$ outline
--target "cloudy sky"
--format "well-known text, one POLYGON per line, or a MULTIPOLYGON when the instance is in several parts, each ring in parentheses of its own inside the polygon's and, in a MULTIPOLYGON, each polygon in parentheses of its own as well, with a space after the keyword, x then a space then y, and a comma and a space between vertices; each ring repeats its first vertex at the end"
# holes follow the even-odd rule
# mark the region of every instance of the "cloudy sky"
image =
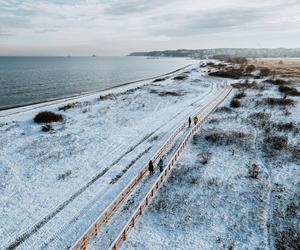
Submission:
POLYGON ((300 0, 161 0, 8 0, 0 0, 0 55, 123 55, 133 51, 142 51, 187 48, 191 49, 202 48, 233 47, 300 47, 300 0))

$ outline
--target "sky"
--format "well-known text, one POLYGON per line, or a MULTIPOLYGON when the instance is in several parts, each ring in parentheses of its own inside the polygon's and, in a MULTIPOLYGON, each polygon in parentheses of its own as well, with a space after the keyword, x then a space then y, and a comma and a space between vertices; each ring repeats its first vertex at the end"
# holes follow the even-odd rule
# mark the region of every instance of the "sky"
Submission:
POLYGON ((18 56, 93 55, 125 55, 131 52, 173 49, 229 48, 237 47, 246 48, 269 48, 280 47, 293 48, 300 47, 300 0, 159 0, 30 0, 0 0, 0 55, 18 56))

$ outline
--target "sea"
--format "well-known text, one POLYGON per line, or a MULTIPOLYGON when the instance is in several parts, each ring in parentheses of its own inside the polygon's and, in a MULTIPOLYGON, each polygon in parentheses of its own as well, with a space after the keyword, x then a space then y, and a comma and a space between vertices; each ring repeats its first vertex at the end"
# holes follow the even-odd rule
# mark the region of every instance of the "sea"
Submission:
POLYGON ((74 57, 0 57, 0 110, 53 100, 87 93, 100 91, 106 89, 128 82, 160 75, 177 69, 196 62, 197 61, 184 58, 155 58, 127 56, 111 57, 74 57))

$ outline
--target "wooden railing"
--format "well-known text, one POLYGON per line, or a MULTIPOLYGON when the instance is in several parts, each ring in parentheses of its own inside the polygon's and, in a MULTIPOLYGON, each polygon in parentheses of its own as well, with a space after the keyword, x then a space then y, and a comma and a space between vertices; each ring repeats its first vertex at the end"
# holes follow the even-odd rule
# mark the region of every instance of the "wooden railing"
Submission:
MULTIPOLYGON (((136 175, 110 204, 74 244, 71 249, 74 250, 83 250, 87 248, 89 241, 92 237, 97 236, 100 230, 101 225, 106 224, 112 215, 118 208, 129 194, 133 191, 134 187, 138 185, 143 178, 148 172, 148 165, 145 165, 140 172, 136 175)), ((157 151, 151 159, 153 162, 165 154, 168 148, 174 143, 175 139, 184 129, 188 127, 188 122, 184 122, 180 127, 176 129, 168 139, 157 151)), ((223 96, 225 91, 227 93, 225 97, 222 98, 222 102, 224 100, 231 90, 232 89, 225 88, 220 94, 215 101, 209 103, 203 107, 192 116, 198 116, 202 112, 208 107, 216 102, 219 98, 223 96)), ((175 154, 170 161, 165 169, 160 176, 159 179, 162 178, 160 184, 154 184, 159 186, 164 179, 167 173, 168 173, 167 169, 174 165, 174 156, 176 162, 178 155, 178 149, 175 154), (173 165, 170 165, 170 162, 173 162, 173 165)), ((186 138, 190 139, 191 131, 193 135, 198 129, 201 123, 198 123, 190 132, 186 138)), ((117 239, 115 244, 113 244, 113 248, 115 249, 119 246, 118 242, 121 236, 119 235, 117 239)), ((182 143, 179 148, 181 153, 183 148, 182 143)), ((126 225, 122 232, 130 229, 130 227, 126 229, 126 225)), ((133 223, 136 221, 133 217, 133 223)), ((158 189, 155 189, 154 193, 158 189)), ((148 203, 148 197, 147 202, 148 203)))
POLYGON ((110 248, 113 250, 117 250, 122 243, 122 242, 126 240, 127 235, 130 229, 134 227, 137 220, 141 215, 152 199, 155 195, 161 184, 164 182, 182 153, 188 142, 195 133, 201 128, 203 124, 208 118, 210 114, 214 112, 218 105, 228 96, 231 91, 231 87, 226 94, 217 102, 212 110, 195 126, 191 130, 187 135, 179 147, 162 172, 158 178, 135 211, 126 224, 116 239, 112 244, 110 248))

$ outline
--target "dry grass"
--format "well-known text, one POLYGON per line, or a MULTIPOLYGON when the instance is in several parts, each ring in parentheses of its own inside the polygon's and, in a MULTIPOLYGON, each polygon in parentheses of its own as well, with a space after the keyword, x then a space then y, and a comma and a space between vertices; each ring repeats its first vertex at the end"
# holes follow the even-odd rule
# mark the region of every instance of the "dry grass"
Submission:
POLYGON ((59 111, 64 110, 62 111, 66 111, 66 110, 80 107, 80 103, 78 102, 73 102, 75 103, 70 103, 58 108, 59 111))
POLYGON ((232 99, 230 103, 230 107, 235 108, 239 108, 241 106, 241 102, 237 99, 232 99))
POLYGON ((267 67, 275 74, 283 76, 291 77, 295 77, 299 79, 300 79, 300 58, 261 58, 259 59, 251 60, 250 63, 255 65, 257 67, 267 67))
POLYGON ((177 76, 172 79, 175 80, 181 80, 179 81, 186 80, 188 77, 188 75, 184 74, 177 76))

